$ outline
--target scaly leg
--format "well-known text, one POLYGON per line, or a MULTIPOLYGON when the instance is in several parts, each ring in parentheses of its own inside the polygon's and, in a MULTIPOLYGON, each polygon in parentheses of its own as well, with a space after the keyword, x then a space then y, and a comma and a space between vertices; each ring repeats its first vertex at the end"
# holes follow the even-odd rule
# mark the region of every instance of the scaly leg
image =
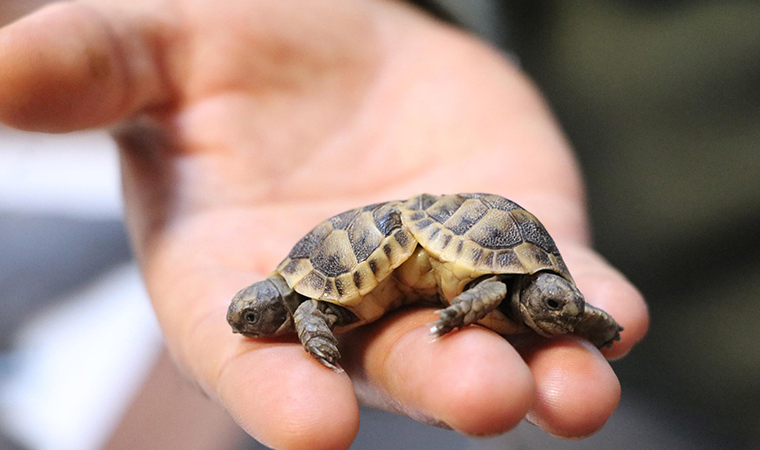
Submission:
POLYGON ((451 306, 436 312, 440 314, 439 320, 431 324, 430 334, 435 338, 440 337, 456 328, 461 328, 482 319, 497 307, 505 297, 507 293, 507 286, 496 277, 492 277, 481 282, 460 294, 451 301, 451 306))
POLYGON ((344 371, 337 364, 341 356, 337 347, 338 342, 332 330, 339 319, 332 311, 329 304, 312 299, 301 303, 297 308, 293 317, 298 336, 304 348, 322 364, 338 372, 344 371))
POLYGON ((575 328, 573 333, 583 338, 588 340, 598 348, 611 347, 614 341, 620 341, 620 333, 623 329, 608 313, 587 303, 586 303, 583 317, 580 322, 575 328))

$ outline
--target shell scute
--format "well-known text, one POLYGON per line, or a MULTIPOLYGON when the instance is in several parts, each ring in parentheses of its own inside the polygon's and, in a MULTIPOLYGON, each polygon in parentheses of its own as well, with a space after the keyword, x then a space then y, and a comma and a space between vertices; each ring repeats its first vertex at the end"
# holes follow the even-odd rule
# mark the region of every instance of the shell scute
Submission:
POLYGON ((432 205, 426 211, 430 218, 442 224, 446 222, 454 213, 458 211, 465 199, 457 196, 451 196, 447 198, 443 198, 432 205))
POLYGON ((487 206, 477 199, 472 199, 464 201, 459 208, 442 224, 453 233, 457 235, 462 235, 469 231, 474 226, 484 217, 489 210, 487 206))
POLYGON ((427 209, 437 201, 440 197, 435 195, 427 194, 423 194, 413 197, 405 202, 404 205, 407 209, 414 211, 423 211, 427 209))
POLYGON ((500 196, 490 194, 482 197, 482 201, 491 208, 503 211, 510 211, 520 209, 522 209, 518 204, 512 201, 500 196))
POLYGON ((334 230, 345 230, 350 226, 361 211, 361 209, 353 209, 331 217, 328 221, 332 226, 334 230))
POLYGON ((356 256, 353 251, 347 233, 343 230, 334 230, 313 253, 310 258, 312 266, 327 276, 333 277, 350 271, 358 262, 356 256))
POLYGON ((496 264, 500 271, 506 271, 513 271, 515 267, 522 267, 519 259, 517 255, 514 251, 510 250, 504 250, 497 253, 496 258, 496 264))
POLYGON ((308 233, 294 245, 289 255, 290 259, 306 258, 310 256, 330 233, 334 228, 328 223, 322 223, 308 233))
POLYGON ((542 249, 550 253, 555 254, 559 252, 553 240, 543 227, 535 216, 524 210, 518 210, 511 213, 515 219, 522 235, 525 241, 533 243, 542 249))
POLYGON ((382 241, 385 236, 375 225, 375 222, 370 214, 360 214, 348 228, 348 239, 357 261, 364 261, 375 251, 382 241))
POLYGON ((388 202, 379 206, 372 211, 372 217, 377 228, 382 235, 387 236, 391 234, 396 229, 402 226, 400 214, 398 207, 394 204, 397 202, 388 202))
POLYGON ((492 209, 483 217, 478 226, 473 228, 467 233, 467 237, 483 247, 491 249, 497 249, 510 248, 522 242, 523 239, 515 221, 510 214, 502 210, 492 209))
POLYGON ((321 293, 325 290, 326 277, 322 274, 316 271, 312 271, 300 280, 296 286, 312 292, 319 292, 321 297, 321 293))

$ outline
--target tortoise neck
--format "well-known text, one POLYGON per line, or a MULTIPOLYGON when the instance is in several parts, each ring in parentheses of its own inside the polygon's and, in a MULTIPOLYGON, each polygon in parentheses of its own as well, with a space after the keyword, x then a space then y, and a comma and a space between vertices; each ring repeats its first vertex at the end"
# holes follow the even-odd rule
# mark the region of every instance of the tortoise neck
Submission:
POLYGON ((281 276, 277 275, 269 277, 269 281, 275 286, 279 293, 285 306, 289 313, 289 320, 292 320, 293 315, 300 304, 307 298, 299 294, 289 287, 286 281, 281 276))
POLYGON ((524 323, 524 318, 522 315, 520 305, 524 289, 535 279, 535 274, 532 275, 516 276, 511 277, 507 283, 508 287, 508 306, 507 311, 504 311, 509 318, 519 323, 524 323))

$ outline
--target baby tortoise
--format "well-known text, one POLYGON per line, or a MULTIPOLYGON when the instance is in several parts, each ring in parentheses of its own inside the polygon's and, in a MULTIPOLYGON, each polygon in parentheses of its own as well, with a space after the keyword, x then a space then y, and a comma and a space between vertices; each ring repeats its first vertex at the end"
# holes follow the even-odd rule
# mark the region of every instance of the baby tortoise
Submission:
POLYGON ((404 201, 391 201, 349 210, 322 222, 299 241, 270 277, 237 292, 229 308, 227 318, 234 332, 253 337, 275 336, 295 331, 305 349, 325 366, 338 370, 339 353, 334 332, 342 332, 376 320, 389 311, 409 303, 430 302, 446 305, 430 331, 434 338, 476 322, 504 335, 531 330, 546 337, 575 332, 601 349, 619 339, 622 329, 608 313, 587 303, 575 284, 553 240, 536 217, 515 203, 497 195, 483 194, 433 195, 423 194, 404 201))

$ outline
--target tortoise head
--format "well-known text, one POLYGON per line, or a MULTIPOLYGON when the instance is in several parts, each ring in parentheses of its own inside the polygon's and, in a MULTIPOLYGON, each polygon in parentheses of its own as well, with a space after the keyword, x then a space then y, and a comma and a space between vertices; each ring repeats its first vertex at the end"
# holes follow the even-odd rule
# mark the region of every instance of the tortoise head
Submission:
POLYGON ((234 296, 228 310, 227 319, 234 333, 238 333, 251 337, 264 337, 280 335, 294 330, 292 313, 285 299, 292 297, 293 292, 281 278, 271 277, 241 290, 234 296))
POLYGON ((542 336, 549 337, 572 332, 583 317, 585 306, 584 297, 574 284, 559 275, 549 272, 540 272, 527 278, 519 291, 519 300, 512 304, 517 307, 517 313, 524 323, 542 336))

